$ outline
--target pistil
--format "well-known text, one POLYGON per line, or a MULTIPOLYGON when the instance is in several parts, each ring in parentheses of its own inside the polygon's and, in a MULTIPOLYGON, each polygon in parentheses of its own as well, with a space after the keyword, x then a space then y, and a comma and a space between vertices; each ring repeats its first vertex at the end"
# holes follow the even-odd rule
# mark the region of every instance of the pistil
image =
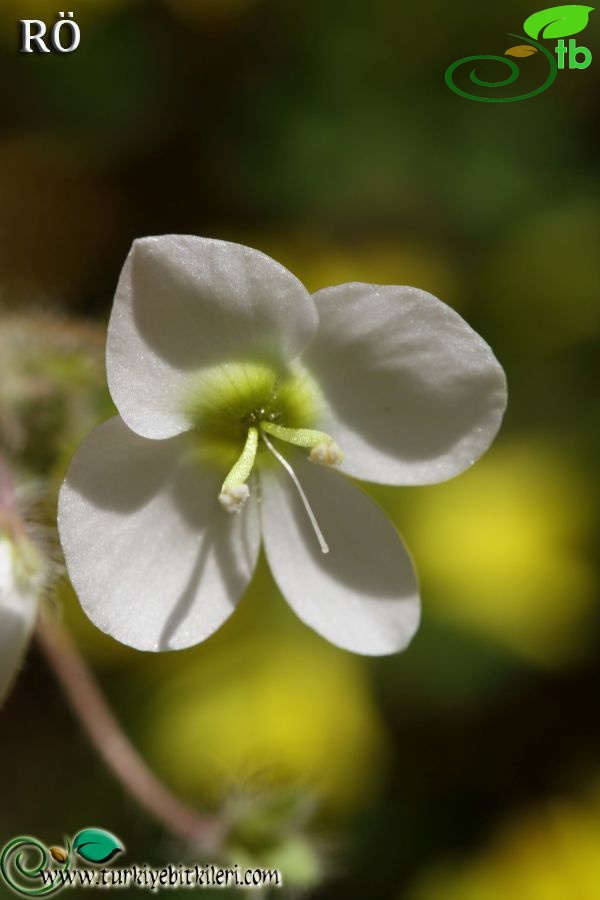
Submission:
MULTIPOLYGON (((309 457, 312 462, 330 466, 339 464, 343 458, 342 452, 330 435, 315 429, 278 424, 281 419, 291 424, 302 420, 310 422, 311 418, 306 392, 310 383, 305 377, 279 385, 273 373, 267 368, 259 366, 251 367, 245 366, 234 372, 243 377, 245 389, 252 388, 247 397, 235 380, 236 392, 226 396, 227 403, 217 404, 214 398, 199 422, 200 427, 224 436, 229 435, 225 423, 230 420, 232 433, 243 421, 247 429, 245 443, 241 454, 230 470, 222 485, 218 500, 228 513, 239 513, 250 495, 248 482, 257 458, 260 438, 269 451, 288 473, 298 492, 323 553, 328 553, 329 549, 304 491, 291 465, 272 443, 270 437, 310 451, 309 457), (254 402, 248 409, 250 397, 254 402)), ((224 377, 232 374, 227 369, 218 376, 219 388, 224 377)))
POLYGON ((272 454, 286 471, 292 480, 297 490, 305 509, 320 546, 321 551, 325 554, 329 553, 329 549, 311 506, 295 472, 289 463, 279 452, 273 445, 263 430, 261 436, 267 447, 272 454))

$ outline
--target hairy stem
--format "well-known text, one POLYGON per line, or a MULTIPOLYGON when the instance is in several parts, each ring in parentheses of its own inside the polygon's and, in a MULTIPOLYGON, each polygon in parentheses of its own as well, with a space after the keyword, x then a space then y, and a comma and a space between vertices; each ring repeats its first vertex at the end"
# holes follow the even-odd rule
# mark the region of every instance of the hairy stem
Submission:
POLYGON ((7 512, 12 510, 15 504, 16 492, 14 479, 9 465, 2 454, 0 452, 0 510, 7 512))
POLYGON ((73 711, 98 753, 115 777, 145 810, 174 834, 206 852, 216 852, 222 843, 226 825, 217 815, 201 814, 182 802, 161 782, 142 758, 123 731, 117 719, 102 693, 92 673, 67 632, 59 623, 43 615, 39 618, 36 634, 37 642, 63 690, 73 711))

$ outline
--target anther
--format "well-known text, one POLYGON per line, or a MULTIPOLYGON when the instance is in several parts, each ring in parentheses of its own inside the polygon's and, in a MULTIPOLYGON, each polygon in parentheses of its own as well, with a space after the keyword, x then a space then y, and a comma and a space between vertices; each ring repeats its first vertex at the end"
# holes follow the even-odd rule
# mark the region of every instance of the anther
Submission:
POLYGON ((222 490, 218 498, 220 503, 227 512, 232 514, 239 512, 249 496, 250 492, 247 484, 243 483, 230 486, 222 490))
POLYGON ((328 440, 321 442, 312 448, 309 457, 310 461, 316 463, 329 466, 338 465, 343 461, 343 454, 338 445, 332 440, 328 440))

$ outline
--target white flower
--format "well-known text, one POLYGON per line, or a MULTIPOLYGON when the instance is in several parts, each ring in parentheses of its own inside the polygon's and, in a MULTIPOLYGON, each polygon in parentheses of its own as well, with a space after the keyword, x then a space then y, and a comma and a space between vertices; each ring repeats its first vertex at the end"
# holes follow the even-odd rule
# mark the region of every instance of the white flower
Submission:
POLYGON ((415 485, 443 481, 465 470, 487 449, 499 427, 506 402, 505 375, 489 347, 454 311, 432 296, 415 288, 352 283, 322 290, 311 296, 295 277, 263 253, 236 244, 187 236, 146 237, 133 245, 119 281, 108 332, 107 365, 109 388, 120 415, 97 427, 75 455, 60 494, 59 527, 69 573, 86 613, 99 628, 133 647, 148 650, 179 649, 198 643, 214 632, 233 611, 253 573, 262 541, 275 581, 299 617, 328 640, 354 652, 377 655, 404 649, 419 624, 419 597, 411 561, 397 533, 382 511, 343 475, 391 485, 415 485))
POLYGON ((0 706, 6 697, 12 685, 28 646, 37 612, 37 580, 33 573, 37 566, 32 545, 24 536, 16 537, 8 527, 0 522, 0 706))

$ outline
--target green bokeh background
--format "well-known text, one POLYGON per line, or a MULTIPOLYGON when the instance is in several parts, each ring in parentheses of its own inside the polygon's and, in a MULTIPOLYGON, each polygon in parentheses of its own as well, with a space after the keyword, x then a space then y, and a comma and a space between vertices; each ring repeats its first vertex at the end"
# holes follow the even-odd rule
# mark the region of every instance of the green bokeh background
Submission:
MULTIPOLYGON (((372 489, 411 547, 421 579, 424 621, 411 649, 396 657, 365 661, 329 646, 294 619, 262 563, 236 615, 206 645, 158 658, 126 650, 92 629, 65 587, 59 600, 84 652, 136 744, 171 786, 197 806, 244 803, 259 816, 264 797, 289 792, 315 810, 298 839, 292 822, 288 843, 248 840, 240 851, 281 866, 309 884, 318 869, 328 874, 312 895, 349 900, 596 900, 600 894, 600 683, 597 534, 597 422, 600 244, 598 145, 599 56, 586 71, 562 71, 546 93, 521 103, 471 103, 447 90, 443 72, 452 61, 476 53, 503 53, 535 7, 523 2, 398 4, 389 0, 89 0, 71 5, 82 32, 81 47, 71 56, 17 54, 17 19, 39 15, 52 23, 59 8, 47 0, 3 0, 0 23, 0 397, 16 371, 24 378, 30 432, 18 458, 24 474, 50 474, 57 485, 71 452, 91 426, 111 413, 103 375, 103 334, 118 273, 133 238, 147 234, 192 233, 239 241, 270 253, 314 289, 345 281, 413 284, 431 291, 459 311, 492 346, 507 372, 511 400, 502 433, 476 468, 448 484, 418 489, 372 489)), ((129 860, 163 864, 184 858, 181 846, 142 813, 104 769, 71 716, 42 658, 32 649, 16 688, 0 718, 0 843, 26 832, 54 844, 88 824, 108 828, 123 838, 129 860)), ((600 52, 594 15, 577 41, 600 52)), ((519 64, 533 86, 543 61, 527 58, 519 64)))

